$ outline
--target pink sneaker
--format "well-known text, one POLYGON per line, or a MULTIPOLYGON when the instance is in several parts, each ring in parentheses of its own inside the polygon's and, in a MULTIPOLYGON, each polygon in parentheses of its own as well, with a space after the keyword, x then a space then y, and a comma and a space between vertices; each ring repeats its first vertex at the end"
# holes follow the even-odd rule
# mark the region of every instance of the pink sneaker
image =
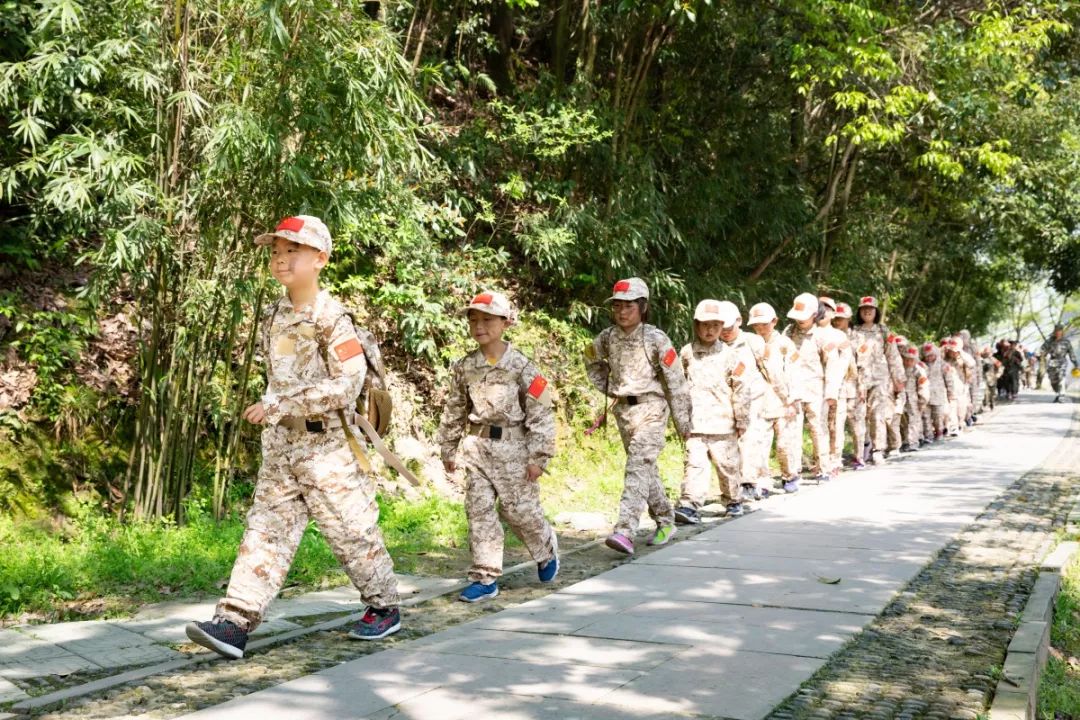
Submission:
POLYGON ((620 533, 614 533, 606 538, 605 545, 610 548, 626 555, 632 555, 634 552, 633 540, 620 533))

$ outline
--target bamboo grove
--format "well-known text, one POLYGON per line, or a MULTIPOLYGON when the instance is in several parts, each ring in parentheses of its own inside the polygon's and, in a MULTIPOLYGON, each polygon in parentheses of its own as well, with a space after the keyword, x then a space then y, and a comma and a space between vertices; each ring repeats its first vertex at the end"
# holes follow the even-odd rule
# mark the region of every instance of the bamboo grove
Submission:
MULTIPOLYGON (((1003 315, 1018 284, 1044 281, 1066 296, 1080 287, 1080 45, 1076 2, 901 2, 817 0, 618 0, 418 0, 414 3, 343 0, 40 0, 4 4, 0 21, 0 251, 9 279, 75 265, 88 273, 73 312, 97 320, 128 309, 135 329, 137 389, 129 400, 105 397, 99 404, 129 455, 117 492, 137 517, 178 516, 194 483, 209 484, 217 513, 246 442, 233 418, 261 383, 255 360, 255 317, 269 287, 249 238, 286 213, 310 212, 326 218, 336 233, 333 286, 354 299, 380 328, 394 364, 413 380, 444 367, 457 327, 448 313, 480 278, 493 278, 554 318, 582 327, 602 322, 598 304, 613 277, 639 273, 655 286, 660 324, 681 328, 693 300, 704 295, 781 304, 807 288, 849 298, 871 289, 884 297, 890 321, 915 335, 968 327, 978 332, 1003 315)), ((24 416, 57 422, 67 400, 44 401, 41 382, 24 416)), ((0 338, 25 355, 46 322, 40 319, 0 338)), ((26 297, 0 286, 0 316, 17 316, 26 297)))

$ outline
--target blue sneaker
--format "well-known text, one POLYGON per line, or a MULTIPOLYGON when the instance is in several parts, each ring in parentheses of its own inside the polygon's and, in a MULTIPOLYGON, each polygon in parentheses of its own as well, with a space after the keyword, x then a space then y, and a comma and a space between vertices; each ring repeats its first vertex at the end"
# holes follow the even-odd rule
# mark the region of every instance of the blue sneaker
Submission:
POLYGON ((473 603, 489 600, 495 598, 499 593, 498 587, 496 581, 486 585, 477 581, 470 584, 459 596, 459 600, 466 602, 473 603))
POLYGON ((799 477, 792 477, 784 482, 783 487, 784 492, 789 494, 793 493, 798 492, 799 488, 799 477))
POLYGON ((726 506, 726 517, 738 517, 744 514, 744 510, 742 504, 739 502, 735 502, 730 504, 726 506))
POLYGON ((538 572, 538 577, 541 583, 551 583, 556 577, 559 570, 559 563, 558 556, 556 553, 550 560, 543 564, 538 564, 537 568, 538 572))

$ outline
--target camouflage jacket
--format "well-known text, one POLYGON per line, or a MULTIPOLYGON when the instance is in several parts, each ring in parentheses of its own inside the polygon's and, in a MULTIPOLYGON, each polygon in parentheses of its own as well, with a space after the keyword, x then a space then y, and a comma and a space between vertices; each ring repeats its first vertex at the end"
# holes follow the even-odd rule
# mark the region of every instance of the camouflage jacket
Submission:
POLYGON ((451 383, 437 435, 442 459, 447 462, 454 460, 460 441, 468 431, 468 424, 505 427, 524 426, 527 462, 543 468, 555 453, 555 419, 551 391, 546 380, 532 362, 509 343, 504 353, 495 364, 490 364, 479 348, 453 364, 451 383))
POLYGON ((680 353, 682 364, 686 371, 691 403, 691 433, 707 435, 723 435, 745 430, 749 422, 752 397, 753 380, 748 382, 752 368, 740 351, 718 340, 707 347, 698 340, 683 347, 680 353))
POLYGON ((320 291, 312 303, 297 311, 288 297, 283 297, 263 310, 260 338, 260 348, 267 367, 267 388, 262 400, 268 425, 275 424, 285 417, 322 419, 340 410, 351 410, 364 385, 367 374, 369 345, 373 345, 375 354, 379 350, 368 332, 363 333, 370 341, 365 343, 343 305, 326 291, 320 291))
POLYGON ((866 389, 882 384, 889 385, 894 382, 904 382, 904 375, 902 361, 896 343, 889 341, 893 337, 886 326, 879 324, 859 325, 852 328, 851 343, 855 351, 861 386, 866 389))
POLYGON ((628 333, 615 326, 607 327, 585 348, 586 368, 589 379, 598 390, 613 398, 654 394, 667 397, 676 426, 681 434, 688 434, 690 426, 690 399, 682 366, 678 361, 678 354, 667 335, 656 327, 642 323, 628 333))
POLYGON ((1071 360, 1073 366, 1077 366, 1076 358, 1070 341, 1064 338, 1056 340, 1052 338, 1045 343, 1042 348, 1042 353, 1046 360, 1047 367, 1066 367, 1066 359, 1071 360))

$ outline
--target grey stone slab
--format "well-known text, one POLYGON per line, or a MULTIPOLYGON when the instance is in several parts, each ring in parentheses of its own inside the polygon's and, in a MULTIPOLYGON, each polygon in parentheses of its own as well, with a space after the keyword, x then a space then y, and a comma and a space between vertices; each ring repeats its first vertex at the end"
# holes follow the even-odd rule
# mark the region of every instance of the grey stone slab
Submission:
POLYGON ((1067 541, 1059 544, 1050 555, 1043 560, 1041 564, 1041 569, 1045 571, 1062 572, 1064 568, 1070 561, 1080 547, 1080 543, 1072 541, 1067 541))
POLYGON ((704 603, 673 603, 670 610, 655 609, 639 610, 603 618, 574 632, 581 636, 660 643, 690 645, 705 653, 729 654, 738 651, 749 651, 826 658, 841 647, 873 620, 872 616, 769 608, 725 606, 704 603), (676 623, 648 621, 649 617, 679 617, 676 623), (694 606, 706 606, 700 613, 694 606))
POLYGON ((741 720, 759 720, 791 693, 824 663, 822 659, 749 652, 739 652, 725 655, 703 653, 697 657, 683 656, 652 671, 601 697, 598 704, 634 709, 639 712, 674 713, 693 715, 721 716, 741 720))
POLYGON ((467 697, 488 697, 506 695, 560 698, 582 703, 590 703, 639 676, 639 671, 559 663, 534 663, 417 651, 387 650, 190 715, 198 720, 257 717, 261 720, 297 720, 364 717, 404 702, 436 687, 447 686, 467 697))
POLYGON ((1008 647, 1008 653, 1027 653, 1036 654, 1040 652, 1048 640, 1050 623, 1041 621, 1021 622, 1008 647))
POLYGON ((8 663, 0 663, 0 677, 11 679, 25 679, 55 675, 61 677, 74 674, 81 671, 100 670, 103 666, 73 653, 68 653, 63 656, 31 661, 20 661, 8 663))
POLYGON ((577 703, 570 701, 543 697, 507 696, 477 696, 466 694, 452 688, 437 688, 399 704, 368 716, 365 720, 473 720, 477 718, 490 718, 494 720, 672 720, 669 714, 638 711, 633 708, 623 708, 577 703))
POLYGON ((565 588, 563 592, 582 595, 601 595, 607 598, 629 596, 644 599, 667 599, 749 605, 757 605, 876 614, 892 597, 901 585, 897 582, 878 582, 858 579, 844 580, 835 585, 824 584, 814 579, 789 575, 775 575, 734 570, 687 567, 661 567, 638 564, 626 564, 606 573, 565 588))
MULTIPOLYGON (((5 703, 20 700, 27 697, 25 692, 15 684, 0 676, 0 703, 5 703)), ((0 719, 5 715, 0 713, 0 719)))
POLYGON ((1051 622, 1055 600, 1060 587, 1061 577, 1057 572, 1040 572, 1031 594, 1028 599, 1021 617, 1021 622, 1030 622, 1034 621, 1051 622))
POLYGON ((988 720, 1032 720, 1036 717, 1034 703, 1029 693, 1025 692, 1019 692, 1002 681, 999 685, 988 714, 988 720))
POLYGON ((561 592, 539 598, 485 617, 470 623, 468 627, 528 632, 564 633, 568 634, 595 621, 597 617, 613 614, 642 602, 644 598, 632 595, 609 597, 598 595, 580 595, 561 592))
POLYGON ((484 629, 467 626, 459 626, 411 643, 408 649, 486 658, 502 658, 524 662, 565 662, 571 659, 575 664, 640 669, 649 669, 669 660, 678 653, 686 650, 687 644, 668 644, 661 641, 634 642, 629 639, 610 639, 616 636, 580 637, 556 634, 543 634, 484 629))

